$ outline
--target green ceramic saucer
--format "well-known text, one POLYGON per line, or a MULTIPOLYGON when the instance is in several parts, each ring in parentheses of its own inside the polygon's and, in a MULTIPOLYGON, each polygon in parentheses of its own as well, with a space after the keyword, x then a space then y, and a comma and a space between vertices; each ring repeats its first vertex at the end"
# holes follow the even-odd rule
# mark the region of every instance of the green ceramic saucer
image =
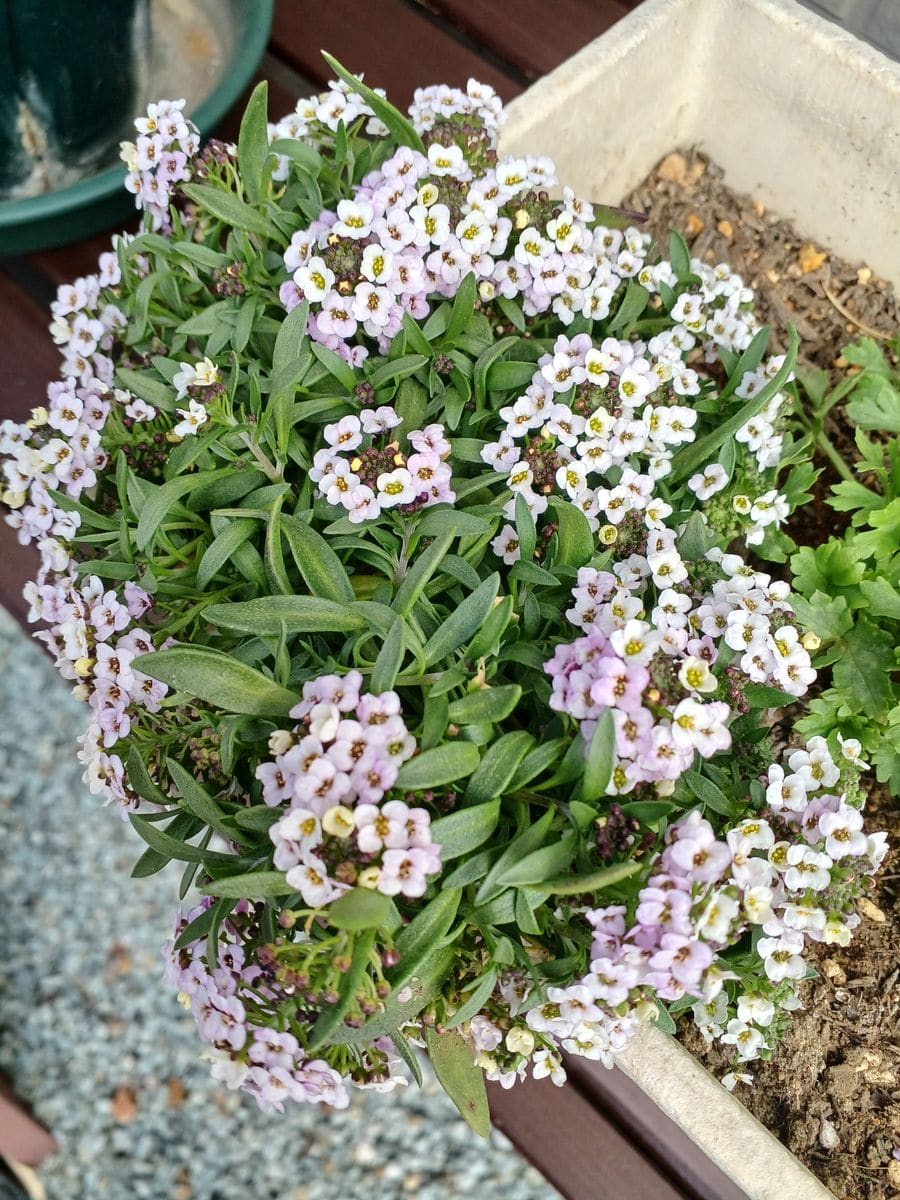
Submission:
MULTIPOLYGON (((24 254, 81 240, 128 219, 135 211, 133 197, 123 188, 124 166, 114 166, 69 186, 34 197, 0 202, 0 255, 24 254)), ((202 134, 208 133, 235 103, 251 79, 265 51, 272 20, 273 0, 228 0, 226 6, 234 26, 231 53, 213 90, 190 114, 202 134)))

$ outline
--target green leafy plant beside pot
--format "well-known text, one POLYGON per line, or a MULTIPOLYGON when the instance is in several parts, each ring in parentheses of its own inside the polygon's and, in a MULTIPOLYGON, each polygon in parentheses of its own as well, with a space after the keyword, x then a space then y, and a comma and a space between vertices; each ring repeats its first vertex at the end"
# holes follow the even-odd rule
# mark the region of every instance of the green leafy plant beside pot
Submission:
MULTIPOLYGON (((847 418, 856 425, 855 442, 859 457, 852 472, 832 445, 832 454, 842 465, 843 479, 833 487, 826 502, 838 513, 852 514, 847 532, 816 547, 803 547, 790 559, 798 596, 793 607, 802 626, 823 643, 816 665, 830 668, 830 684, 810 705, 810 712, 796 726, 804 735, 853 736, 879 779, 900 796, 900 687, 898 683, 900 632, 900 390, 900 373, 872 338, 866 338, 844 349, 842 357, 856 369, 830 391, 818 374, 803 377, 813 421, 824 427, 824 417, 843 399, 847 418)), ((897 343, 889 348, 896 362, 897 343)), ((819 440, 830 446, 823 431, 819 440)))
POLYGON ((852 903, 885 853, 884 836, 863 832, 858 758, 814 738, 778 762, 767 735, 770 710, 803 696, 815 675, 793 615, 791 587, 748 565, 741 546, 761 544, 791 510, 778 481, 794 355, 771 359, 741 279, 692 259, 677 236, 662 259, 638 228, 555 187, 549 159, 497 157, 501 104, 489 87, 423 89, 407 117, 332 61, 339 81, 275 125, 267 124, 265 88, 253 93, 235 149, 214 143, 195 153, 190 123, 164 102, 142 118, 131 158, 133 188, 149 210, 144 233, 117 239, 96 274, 61 289, 53 310, 63 374, 26 426, 3 426, 8 519, 42 550, 43 569, 28 593, 44 641, 91 710, 82 754, 91 788, 127 809, 147 847, 134 872, 148 877, 172 860, 186 864, 167 976, 188 999, 218 1077, 276 1109, 289 1100, 347 1104, 349 1085, 389 1088, 417 1069, 420 1045, 468 1122, 487 1132, 486 1077, 509 1087, 529 1072, 564 1082, 563 1051, 610 1063, 645 1019, 671 1025, 668 1007, 692 1004, 706 1031, 734 1048, 735 1069, 772 1051, 805 974, 807 941, 846 942, 856 921, 852 903), (166 125, 166 155, 147 160, 147 122, 166 125))

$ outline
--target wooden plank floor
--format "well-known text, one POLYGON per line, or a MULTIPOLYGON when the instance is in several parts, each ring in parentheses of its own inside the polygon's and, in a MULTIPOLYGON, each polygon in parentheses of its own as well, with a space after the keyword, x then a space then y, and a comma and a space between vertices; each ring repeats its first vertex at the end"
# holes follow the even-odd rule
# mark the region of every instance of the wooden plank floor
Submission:
MULTIPOLYGON (((369 84, 386 87, 393 102, 406 106, 415 88, 437 81, 463 87, 470 76, 491 84, 507 101, 635 8, 636 0, 414 0, 277 0, 273 34, 258 77, 269 78, 272 116, 290 111, 296 98, 324 85, 328 73, 318 51, 328 49, 352 70, 365 70, 369 84)), ((546 1080, 507 1090, 490 1088, 493 1121, 569 1200, 742 1200, 742 1194, 620 1073, 577 1061, 569 1064, 570 1084, 559 1090, 546 1080)), ((58 357, 47 333, 47 307, 58 284, 93 269, 108 236, 23 259, 0 261, 0 362, 4 370, 0 416, 21 420, 44 399, 46 384, 53 376, 58 357)), ((17 544, 13 531, 0 523, 0 602, 24 622, 21 587, 34 568, 34 555, 17 544)), ((233 137, 237 116, 232 114, 221 132, 233 137)))

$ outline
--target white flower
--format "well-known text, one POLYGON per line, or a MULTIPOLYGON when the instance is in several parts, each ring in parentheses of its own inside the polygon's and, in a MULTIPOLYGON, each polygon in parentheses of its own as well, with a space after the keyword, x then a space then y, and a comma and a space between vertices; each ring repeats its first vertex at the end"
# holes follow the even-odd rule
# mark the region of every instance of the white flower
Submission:
POLYGON ((502 558, 506 565, 512 565, 518 561, 521 555, 517 531, 511 526, 505 525, 491 542, 491 548, 496 556, 502 558))
POLYGON ((705 659, 689 656, 683 661, 678 673, 678 680, 685 687, 695 692, 706 693, 715 691, 718 686, 718 682, 705 659))
POLYGON ((775 1007, 771 1000, 761 995, 752 993, 745 993, 738 998, 737 1006, 738 1020, 748 1023, 752 1022, 758 1026, 767 1027, 771 1024, 775 1014, 775 1007))
POLYGON ((462 150, 454 144, 448 147, 443 146, 437 143, 432 143, 428 149, 428 162, 432 174, 438 176, 451 175, 460 176, 468 171, 462 150))
POLYGON ((692 476, 688 481, 688 486, 700 500, 706 500, 724 488, 728 482, 728 473, 718 464, 712 464, 703 471, 692 476))
POLYGON ((303 292, 306 299, 312 302, 322 301, 331 290, 335 281, 335 276, 322 258, 317 256, 312 258, 306 263, 298 267, 293 276, 294 281, 303 292))
POLYGON ((383 509, 411 503, 416 499, 416 492, 412 476, 406 468, 398 468, 393 471, 381 474, 377 479, 377 499, 379 504, 383 509))
POLYGON ((728 1024, 726 1031, 721 1038, 722 1043, 735 1045, 740 1061, 747 1061, 757 1058, 760 1050, 764 1047, 765 1041, 761 1032, 739 1019, 732 1019, 728 1024))
POLYGON ((309 728, 311 736, 322 742, 332 741, 335 737, 342 718, 340 710, 337 705, 329 702, 318 702, 312 709, 309 716, 309 728))
POLYGON ((174 426, 173 433, 177 436, 182 438, 196 433, 201 426, 208 420, 208 413, 204 406, 195 400, 190 400, 188 409, 176 409, 178 414, 183 420, 174 426))
POLYGON ((838 732, 837 736, 841 749, 842 756, 850 762, 862 770, 867 770, 870 764, 864 761, 861 756, 862 752, 862 747, 859 739, 849 738, 844 738, 842 733, 838 732))

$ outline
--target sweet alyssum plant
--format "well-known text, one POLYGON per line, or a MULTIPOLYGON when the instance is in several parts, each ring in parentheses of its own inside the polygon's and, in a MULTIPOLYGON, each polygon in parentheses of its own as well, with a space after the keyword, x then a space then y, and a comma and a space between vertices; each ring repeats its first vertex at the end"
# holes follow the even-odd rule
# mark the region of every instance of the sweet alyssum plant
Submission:
POLYGON ((134 874, 148 877, 172 860, 186 863, 167 975, 193 1013, 218 1077, 278 1110, 288 1100, 347 1104, 347 1086, 388 1088, 419 1072, 413 1046, 422 1046, 467 1120, 486 1132, 485 1076, 508 1086, 529 1072, 563 1082, 562 1051, 610 1062, 642 1022, 692 1005, 706 1032, 734 1046, 736 1065, 769 1053, 796 998, 807 940, 844 943, 857 920, 852 903, 884 855, 884 836, 863 833, 858 757, 822 737, 778 755, 768 732, 771 710, 804 694, 814 676, 785 581, 752 568, 740 550, 776 533, 808 479, 782 426, 793 357, 768 359, 748 288, 726 267, 693 262, 677 236, 661 260, 645 235, 560 188, 547 158, 497 156, 500 103, 488 87, 423 89, 406 117, 334 63, 339 82, 269 127, 264 87, 251 100, 236 147, 198 143, 178 103, 152 105, 126 155, 145 231, 117 238, 96 274, 59 290, 52 329, 63 353, 62 376, 26 427, 3 425, 8 519, 41 550, 43 567, 29 594, 40 637, 91 709, 82 754, 91 788, 125 808, 147 846, 134 874))

